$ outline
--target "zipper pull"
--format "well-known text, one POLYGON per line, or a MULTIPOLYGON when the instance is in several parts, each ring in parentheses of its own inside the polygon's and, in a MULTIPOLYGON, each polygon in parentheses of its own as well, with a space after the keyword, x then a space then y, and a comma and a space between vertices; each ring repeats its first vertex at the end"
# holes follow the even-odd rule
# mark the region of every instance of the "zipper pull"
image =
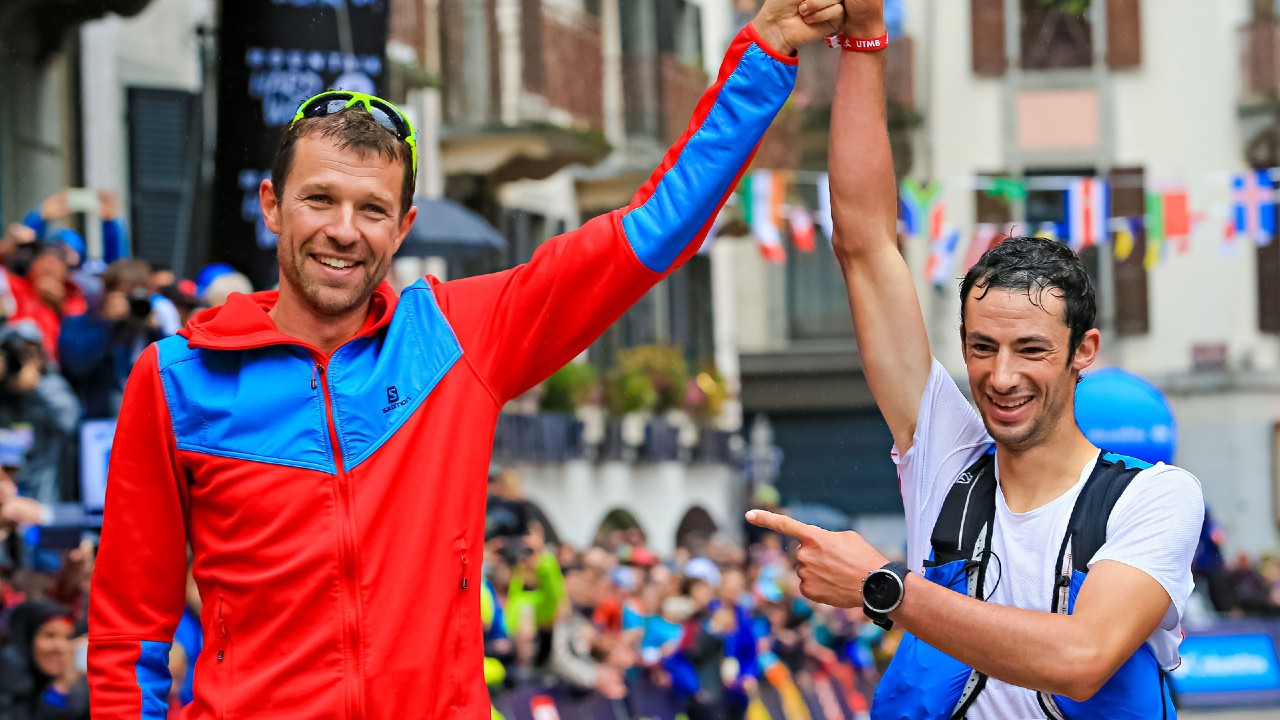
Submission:
POLYGON ((468 587, 467 577, 466 577, 468 561, 465 546, 465 540, 460 551, 460 558, 462 569, 461 589, 465 591, 468 587))
POLYGON ((318 362, 312 367, 311 384, 312 391, 313 390, 317 389, 318 385, 317 378, 317 373, 323 375, 323 368, 318 362))

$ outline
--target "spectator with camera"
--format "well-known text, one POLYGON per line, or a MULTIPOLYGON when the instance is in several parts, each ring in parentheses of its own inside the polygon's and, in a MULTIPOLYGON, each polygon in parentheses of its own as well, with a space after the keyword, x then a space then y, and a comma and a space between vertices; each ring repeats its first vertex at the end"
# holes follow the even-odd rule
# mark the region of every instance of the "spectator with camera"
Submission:
POLYGON ((92 304, 88 312, 65 320, 59 351, 62 371, 80 398, 85 416, 91 418, 117 416, 125 382, 134 364, 147 346, 166 337, 153 310, 150 269, 145 261, 123 258, 109 265, 102 279, 102 295, 99 302, 92 304))
POLYGON ((80 417, 79 402, 67 381, 55 371, 46 353, 41 331, 30 319, 8 322, 0 330, 0 430, 8 433, 25 432, 29 438, 21 473, 15 479, 22 493, 44 504, 53 504, 62 501, 58 472, 65 452, 74 438, 80 417))

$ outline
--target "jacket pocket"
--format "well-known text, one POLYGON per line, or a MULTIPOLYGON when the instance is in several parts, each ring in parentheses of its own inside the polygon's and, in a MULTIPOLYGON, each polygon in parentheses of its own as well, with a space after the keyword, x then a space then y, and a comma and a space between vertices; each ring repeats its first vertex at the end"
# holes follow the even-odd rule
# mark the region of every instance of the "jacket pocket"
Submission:
POLYGON ((217 694, 216 705, 219 720, 227 718, 233 684, 232 677, 232 638, 229 627, 230 623, 230 610, 224 593, 220 590, 217 597, 216 635, 213 649, 215 650, 214 665, 217 680, 215 686, 217 694))
POLYGON ((453 611, 451 615, 449 645, 451 652, 452 685, 450 689, 453 699, 450 705, 451 710, 455 710, 464 703, 464 667, 465 647, 468 637, 466 629, 470 625, 468 613, 472 598, 476 598, 476 603, 478 607, 478 589, 470 579, 471 568, 466 539, 464 535, 455 541, 458 565, 458 578, 454 588, 453 611))

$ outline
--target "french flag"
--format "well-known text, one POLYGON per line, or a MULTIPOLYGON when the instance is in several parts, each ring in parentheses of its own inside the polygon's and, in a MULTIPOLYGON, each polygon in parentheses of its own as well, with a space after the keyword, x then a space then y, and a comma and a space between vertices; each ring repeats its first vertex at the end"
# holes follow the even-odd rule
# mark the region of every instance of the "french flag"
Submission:
POLYGON ((1264 170, 1252 170, 1233 177, 1233 209, 1236 233, 1247 237, 1260 247, 1269 244, 1276 233, 1276 197, 1268 172, 1264 170))
POLYGON ((1067 192, 1067 205, 1068 235, 1070 247, 1077 253, 1087 247, 1105 242, 1107 235, 1110 205, 1108 183, 1104 180, 1096 178, 1081 178, 1071 182, 1067 192))

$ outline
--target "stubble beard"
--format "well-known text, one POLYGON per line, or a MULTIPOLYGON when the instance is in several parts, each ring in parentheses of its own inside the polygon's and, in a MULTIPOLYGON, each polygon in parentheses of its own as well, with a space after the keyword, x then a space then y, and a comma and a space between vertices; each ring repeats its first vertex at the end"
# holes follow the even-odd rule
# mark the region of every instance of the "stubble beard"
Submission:
POLYGON ((367 261, 362 267, 367 269, 358 285, 351 288, 342 288, 325 285, 308 276, 301 268, 310 261, 309 254, 300 250, 297 254, 278 258, 283 277, 294 289, 299 299, 318 314, 333 317, 342 317, 366 306, 376 288, 385 276, 386 270, 371 267, 367 261))
POLYGON ((997 444, 1012 450, 1026 450, 1037 446, 1047 441, 1053 434, 1062 410, 1063 402, 1045 403, 1045 395, 1041 394, 1035 399, 1044 402, 1039 411, 1024 427, 1012 428, 1001 427, 990 422, 983 415, 983 421, 988 433, 997 444))

